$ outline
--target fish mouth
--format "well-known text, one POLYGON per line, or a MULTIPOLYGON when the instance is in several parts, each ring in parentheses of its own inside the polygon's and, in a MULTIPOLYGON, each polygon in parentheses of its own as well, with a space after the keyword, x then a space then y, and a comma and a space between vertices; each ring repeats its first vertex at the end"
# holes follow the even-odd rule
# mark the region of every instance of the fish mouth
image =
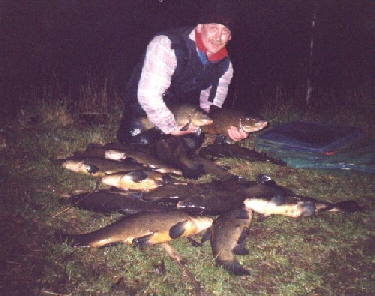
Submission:
POLYGON ((241 130, 248 133, 253 132, 255 132, 261 130, 267 126, 268 124, 268 122, 267 121, 263 121, 250 125, 243 124, 242 120, 240 118, 239 125, 239 130, 241 130))

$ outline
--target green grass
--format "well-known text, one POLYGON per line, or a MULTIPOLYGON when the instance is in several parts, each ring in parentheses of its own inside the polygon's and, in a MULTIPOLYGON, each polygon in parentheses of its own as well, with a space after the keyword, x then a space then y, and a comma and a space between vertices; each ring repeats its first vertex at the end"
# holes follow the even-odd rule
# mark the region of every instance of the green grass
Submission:
MULTIPOLYGON (((371 295, 375 289, 375 254, 374 175, 347 171, 299 170, 266 163, 253 163, 230 159, 220 160, 223 164, 231 166, 233 173, 240 174, 251 180, 261 173, 268 174, 280 184, 289 188, 300 194, 331 201, 356 200, 367 207, 365 212, 356 214, 326 213, 316 217, 296 219, 276 216, 264 220, 255 214, 247 243, 250 255, 236 257, 251 273, 250 277, 234 277, 216 266, 208 241, 201 247, 193 247, 185 238, 169 242, 184 260, 186 269, 182 267, 166 253, 162 246, 158 245, 141 250, 128 245, 118 245, 100 249, 74 248, 64 243, 58 243, 54 233, 58 230, 74 233, 80 233, 92 231, 116 220, 120 215, 103 215, 71 208, 59 202, 61 196, 72 194, 78 190, 88 191, 95 189, 97 178, 75 174, 60 168, 55 159, 70 156, 75 150, 82 150, 90 143, 106 143, 114 140, 118 121, 113 119, 106 125, 64 125, 57 116, 51 121, 40 121, 34 124, 11 123, 2 130, 7 141, 0 158, 0 192, 1 196, 0 227, 2 241, 0 260, 2 265, 0 290, 3 295, 51 295, 55 293, 78 295, 110 294, 127 295, 195 295, 199 292, 209 295, 371 295)), ((268 111, 265 115, 272 116, 272 123, 301 119, 302 114, 287 108, 285 114, 268 111)), ((251 136, 243 145, 252 147, 255 136, 251 136)), ((315 115, 303 113, 304 119, 320 119, 315 115)), ((367 125, 368 121, 351 119, 351 123, 363 123, 367 125)), ((338 114, 335 118, 349 118, 338 114)))

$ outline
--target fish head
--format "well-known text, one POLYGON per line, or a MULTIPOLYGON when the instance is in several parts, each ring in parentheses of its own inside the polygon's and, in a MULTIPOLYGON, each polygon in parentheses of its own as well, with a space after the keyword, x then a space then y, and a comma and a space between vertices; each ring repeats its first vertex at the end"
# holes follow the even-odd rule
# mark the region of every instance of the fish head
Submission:
POLYGON ((83 161, 68 160, 68 161, 63 162, 62 165, 64 168, 77 173, 90 174, 94 174, 98 172, 98 168, 95 166, 87 164, 83 161))
POLYGON ((268 124, 268 122, 259 118, 255 117, 249 117, 244 117, 239 119, 239 130, 241 130, 248 133, 255 132, 261 130, 267 126, 268 124))

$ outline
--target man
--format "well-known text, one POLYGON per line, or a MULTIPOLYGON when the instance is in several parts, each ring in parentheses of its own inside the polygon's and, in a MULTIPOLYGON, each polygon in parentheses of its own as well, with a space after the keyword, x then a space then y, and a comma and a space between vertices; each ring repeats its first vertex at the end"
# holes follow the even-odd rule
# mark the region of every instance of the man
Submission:
MULTIPOLYGON (((160 132, 176 136, 192 135, 199 129, 191 124, 187 129, 177 125, 174 117, 168 106, 175 104, 199 104, 200 108, 209 113, 211 104, 221 108, 226 98, 233 74, 233 68, 227 52, 226 46, 231 39, 236 11, 229 1, 210 1, 202 11, 195 28, 179 28, 169 30, 154 37, 148 45, 143 62, 137 65, 130 80, 127 85, 125 110, 118 133, 119 142, 136 143, 152 143, 160 132), (157 129, 144 131, 140 128, 138 118, 147 116, 157 129)), ((236 142, 247 137, 247 133, 231 126, 228 130, 228 136, 236 142)))

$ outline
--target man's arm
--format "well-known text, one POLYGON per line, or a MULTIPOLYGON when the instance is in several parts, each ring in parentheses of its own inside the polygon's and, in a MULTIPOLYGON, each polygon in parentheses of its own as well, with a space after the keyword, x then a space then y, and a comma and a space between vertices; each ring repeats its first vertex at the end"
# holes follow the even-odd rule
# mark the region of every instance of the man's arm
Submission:
POLYGON ((172 132, 176 129, 174 117, 172 113, 167 107, 162 96, 169 87, 171 82, 171 78, 177 66, 177 60, 173 49, 171 49, 171 40, 166 36, 156 36, 148 45, 144 63, 138 87, 138 100, 141 106, 145 111, 149 120, 163 132, 168 134, 172 132))

